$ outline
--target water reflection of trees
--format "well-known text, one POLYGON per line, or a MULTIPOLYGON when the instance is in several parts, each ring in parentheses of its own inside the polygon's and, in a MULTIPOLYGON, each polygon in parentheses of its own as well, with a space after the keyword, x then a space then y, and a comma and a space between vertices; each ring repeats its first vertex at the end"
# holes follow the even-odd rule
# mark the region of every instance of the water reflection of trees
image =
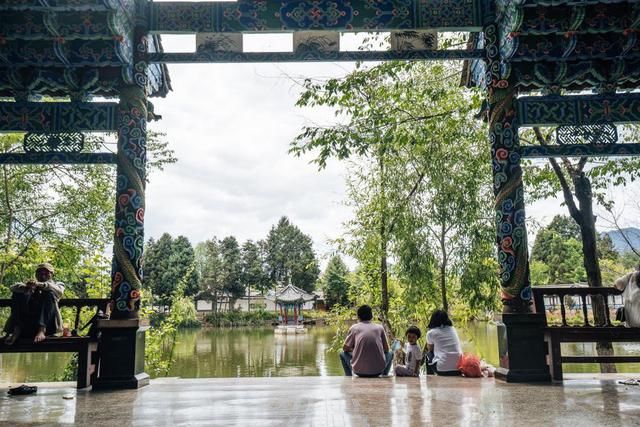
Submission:
POLYGON ((341 372, 337 355, 325 352, 334 332, 329 328, 311 328, 307 334, 291 335, 275 335, 272 328, 235 328, 233 329, 206 329, 180 332, 175 354, 175 361, 170 375, 184 377, 239 377, 339 375, 341 372))
POLYGON ((5 383, 34 382, 50 381, 57 375, 62 373, 71 355, 67 353, 6 353, 0 355, 0 382, 5 383))

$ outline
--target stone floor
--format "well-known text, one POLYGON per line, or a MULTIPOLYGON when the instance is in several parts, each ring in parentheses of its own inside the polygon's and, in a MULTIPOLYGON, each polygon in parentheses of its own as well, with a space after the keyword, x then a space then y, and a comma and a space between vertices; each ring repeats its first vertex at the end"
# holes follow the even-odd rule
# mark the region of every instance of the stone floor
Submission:
POLYGON ((402 426, 417 425, 454 426, 526 426, 566 425, 570 427, 640 425, 640 387, 619 385, 616 381, 621 376, 579 376, 567 381, 562 385, 535 385, 507 384, 489 379, 473 379, 440 377, 367 379, 332 377, 256 378, 226 379, 165 379, 152 381, 151 385, 137 391, 99 392, 76 391, 71 383, 41 383, 37 395, 18 397, 0 396, 0 425, 54 425, 72 423, 91 426, 246 425, 251 426, 274 425, 307 426, 402 426))

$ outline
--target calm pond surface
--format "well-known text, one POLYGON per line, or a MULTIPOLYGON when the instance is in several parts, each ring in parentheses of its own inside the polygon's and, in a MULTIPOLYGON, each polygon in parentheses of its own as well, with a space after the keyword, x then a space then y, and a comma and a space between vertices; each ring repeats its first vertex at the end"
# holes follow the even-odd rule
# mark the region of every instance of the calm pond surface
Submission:
MULTIPOLYGON (((295 335, 276 335, 271 327, 218 329, 198 329, 184 330, 179 333, 177 346, 174 351, 175 362, 169 376, 188 378, 229 377, 310 376, 325 376, 342 375, 342 369, 337 353, 328 350, 335 332, 329 327, 310 327, 307 334, 295 335)), ((62 373, 70 355, 57 353, 47 354, 32 353, 28 354, 0 354, 0 383, 13 383, 43 381, 50 380, 54 375, 62 373)), ((498 365, 497 332, 494 323, 474 322, 458 329, 465 351, 474 352, 496 366, 498 365)), ((565 354, 583 355, 596 353, 593 344, 571 344, 562 348, 565 354)), ((614 344, 616 354, 639 354, 640 344, 614 344)), ((598 372, 598 365, 564 365, 566 372, 598 372)), ((620 372, 640 372, 640 364, 623 364, 618 367, 620 372)))

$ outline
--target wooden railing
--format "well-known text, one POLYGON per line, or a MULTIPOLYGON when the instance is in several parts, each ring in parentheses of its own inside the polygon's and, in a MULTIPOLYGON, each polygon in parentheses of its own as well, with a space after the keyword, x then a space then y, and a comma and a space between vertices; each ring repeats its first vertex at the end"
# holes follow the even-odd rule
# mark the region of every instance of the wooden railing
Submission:
MULTIPOLYGON (((80 325, 80 317, 82 308, 89 307, 96 307, 96 313, 98 310, 106 312, 110 300, 106 298, 86 298, 84 299, 63 299, 59 300, 58 304, 60 308, 70 307, 75 309, 75 314, 73 331, 79 332, 79 328, 83 325, 80 325)), ((11 307, 11 299, 0 299, 0 307, 11 307)))
POLYGON ((548 350, 548 362, 552 378, 560 382, 563 378, 563 363, 635 363, 640 362, 640 356, 621 356, 605 355, 575 356, 562 356, 561 343, 574 342, 640 342, 640 328, 628 328, 621 324, 612 325, 609 298, 621 295, 621 291, 611 287, 595 288, 577 288, 544 286, 533 288, 534 303, 537 313, 544 313, 546 325, 544 329, 544 337, 548 350), (568 324, 565 297, 579 297, 583 319, 582 325, 568 324), (549 307, 545 306, 545 297, 558 296, 561 314, 561 325, 556 325, 549 324, 549 307), (592 325, 589 321, 589 310, 588 297, 593 304, 592 308, 604 310, 604 316, 598 316, 602 320, 601 324, 596 324, 595 319, 592 325), (598 300, 602 304, 595 304, 598 300))
MULTIPOLYGON (((546 313, 549 307, 545 306, 544 296, 557 296, 560 302, 561 322, 561 326, 568 327, 567 318, 566 316, 567 312, 565 301, 566 296, 576 297, 580 298, 583 320, 583 327, 602 326, 612 326, 609 302, 609 297, 623 294, 617 288, 609 287, 594 288, 590 287, 562 287, 543 286, 532 288, 536 312, 541 313, 546 313), (591 298, 591 302, 598 301, 602 301, 605 325, 592 325, 589 321, 589 314, 587 297, 591 298)), ((577 325, 570 325, 574 327, 577 325)))

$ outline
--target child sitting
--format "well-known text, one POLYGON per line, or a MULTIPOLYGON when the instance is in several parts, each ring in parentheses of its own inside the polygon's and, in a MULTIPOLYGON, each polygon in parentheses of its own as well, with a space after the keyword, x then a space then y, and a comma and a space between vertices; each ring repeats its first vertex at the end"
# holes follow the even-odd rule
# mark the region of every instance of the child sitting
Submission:
POLYGON ((420 365, 422 358, 422 353, 417 341, 421 336, 421 332, 419 328, 415 326, 412 326, 407 329, 406 334, 407 341, 405 348, 405 365, 397 365, 395 368, 395 372, 396 376, 419 376, 420 365))

